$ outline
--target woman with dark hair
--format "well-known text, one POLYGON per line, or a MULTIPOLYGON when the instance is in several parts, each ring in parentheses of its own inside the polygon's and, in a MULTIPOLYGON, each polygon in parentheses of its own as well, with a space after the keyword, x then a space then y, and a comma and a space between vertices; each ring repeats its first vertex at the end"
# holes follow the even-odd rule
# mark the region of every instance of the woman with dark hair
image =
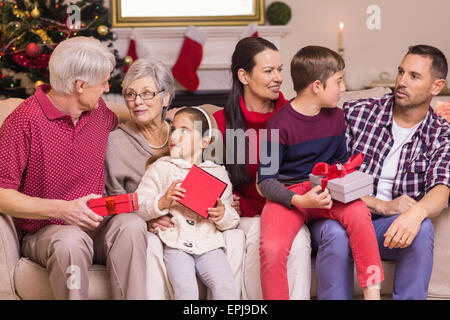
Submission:
MULTIPOLYGON (((262 299, 259 258, 260 215, 266 200, 259 194, 256 188, 256 180, 259 157, 259 131, 265 128, 268 121, 287 101, 279 90, 282 83, 282 67, 280 55, 275 45, 266 39, 255 37, 249 37, 239 40, 232 56, 232 87, 225 108, 214 113, 214 117, 223 136, 227 151, 226 155, 234 155, 225 159, 226 167, 230 175, 230 179, 233 185, 234 205, 242 217, 239 227, 246 233, 246 255, 244 263, 243 286, 243 299, 262 299), (240 140, 238 136, 245 133, 245 148, 237 148, 234 143, 236 137, 240 140), (243 165, 240 160, 245 156, 243 165)), ((302 227, 293 243, 288 262, 288 268, 290 295, 291 299, 309 299, 311 274, 310 253, 311 255, 310 236, 307 227, 302 227)))

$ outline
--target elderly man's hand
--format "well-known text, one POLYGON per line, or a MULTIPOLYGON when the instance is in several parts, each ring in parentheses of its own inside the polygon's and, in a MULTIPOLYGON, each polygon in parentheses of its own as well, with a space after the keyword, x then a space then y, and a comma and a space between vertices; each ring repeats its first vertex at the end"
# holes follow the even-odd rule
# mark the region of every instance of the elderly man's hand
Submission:
POLYGON ((58 217, 61 221, 62 220, 68 224, 78 226, 85 231, 90 230, 94 230, 100 225, 104 218, 94 212, 88 207, 87 203, 90 199, 99 198, 101 197, 101 195, 91 194, 90 195, 70 201, 68 205, 63 207, 58 217))

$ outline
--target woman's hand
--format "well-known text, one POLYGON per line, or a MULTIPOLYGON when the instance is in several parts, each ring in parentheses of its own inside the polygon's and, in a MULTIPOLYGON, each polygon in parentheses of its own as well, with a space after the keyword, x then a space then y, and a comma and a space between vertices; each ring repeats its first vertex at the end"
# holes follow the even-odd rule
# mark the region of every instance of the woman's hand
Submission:
POLYGON ((220 221, 223 217, 225 212, 225 207, 220 199, 218 197, 216 206, 213 208, 208 208, 209 218, 210 219, 215 222, 216 222, 220 221))
POLYGON ((167 120, 173 121, 174 116, 176 112, 184 108, 185 108, 185 106, 181 106, 183 107, 173 108, 169 109, 166 113, 165 118, 167 120))
POLYGON ((162 231, 163 231, 167 228, 170 228, 174 226, 171 220, 171 216, 169 215, 165 215, 160 217, 147 221, 147 227, 148 231, 156 234, 158 229, 162 231))
POLYGON ((184 193, 187 191, 176 184, 180 184, 183 180, 182 179, 178 179, 174 181, 173 181, 171 185, 169 187, 166 192, 160 199, 158 202, 158 206, 159 210, 162 210, 170 207, 172 201, 177 201, 183 198, 184 198, 184 193))
POLYGON ((328 189, 325 189, 322 193, 321 190, 322 190, 321 186, 317 186, 312 189, 303 195, 296 194, 292 199, 292 204, 297 207, 302 208, 312 208, 327 209, 331 209, 333 203, 328 189))
POLYGON ((240 197, 234 194, 233 195, 233 201, 231 205, 235 210, 238 214, 240 216, 241 216, 240 203, 240 197))

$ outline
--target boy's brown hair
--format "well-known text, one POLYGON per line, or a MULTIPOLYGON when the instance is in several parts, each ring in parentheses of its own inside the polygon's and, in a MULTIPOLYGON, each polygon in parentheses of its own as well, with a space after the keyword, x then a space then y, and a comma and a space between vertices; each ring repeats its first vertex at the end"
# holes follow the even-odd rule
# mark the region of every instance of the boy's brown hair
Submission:
POLYGON ((335 73, 341 71, 345 68, 345 63, 342 57, 336 52, 328 48, 319 46, 306 46, 298 51, 291 60, 291 75, 295 91, 298 93, 304 90, 310 84, 317 80, 321 81, 325 89, 327 79, 335 73))

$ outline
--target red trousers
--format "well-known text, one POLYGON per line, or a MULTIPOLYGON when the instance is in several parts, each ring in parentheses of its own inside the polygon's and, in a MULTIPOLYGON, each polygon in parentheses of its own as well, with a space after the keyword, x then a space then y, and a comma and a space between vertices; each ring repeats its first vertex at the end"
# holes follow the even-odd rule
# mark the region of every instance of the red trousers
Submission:
MULTIPOLYGON (((294 208, 290 209, 278 203, 267 200, 262 212, 261 221, 260 252, 261 282, 264 299, 273 300, 289 300, 289 291, 287 275, 287 260, 293 240, 303 224, 318 219, 332 219, 340 222, 346 230, 355 263, 358 280, 361 287, 366 287, 384 280, 380 256, 370 211, 362 200, 356 200, 346 204, 334 200, 332 209, 316 209, 294 208)), ((287 187, 296 193, 302 195, 312 189, 309 181, 287 187)))

